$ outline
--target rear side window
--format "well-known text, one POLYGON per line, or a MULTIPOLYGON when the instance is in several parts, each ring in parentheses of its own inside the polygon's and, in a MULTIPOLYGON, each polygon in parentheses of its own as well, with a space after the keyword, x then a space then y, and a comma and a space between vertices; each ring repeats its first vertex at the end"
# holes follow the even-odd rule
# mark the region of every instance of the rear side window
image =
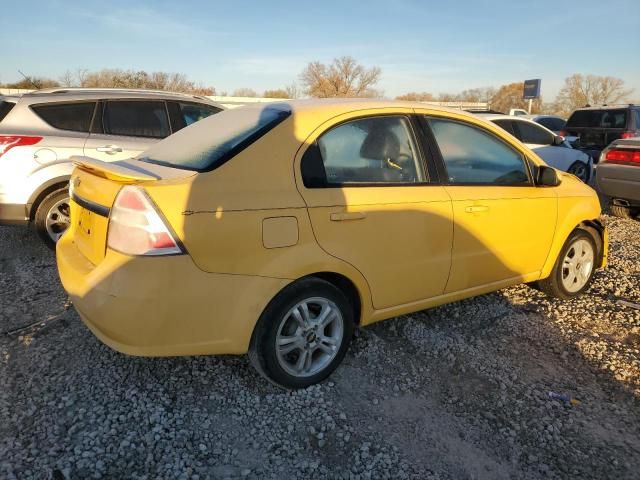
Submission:
POLYGON ((536 122, 552 131, 559 131, 563 129, 566 123, 563 119, 557 118, 548 117, 544 117, 536 120, 536 122))
POLYGON ((58 129, 81 132, 88 132, 91 124, 96 102, 78 102, 74 103, 59 103, 35 105, 30 108, 43 120, 51 126, 58 129))
POLYGON ((554 139, 553 135, 549 132, 540 127, 535 124, 522 121, 516 121, 515 126, 519 132, 518 138, 524 143, 528 144, 547 145, 551 145, 554 139))
POLYGON ((601 123, 601 127, 606 128, 625 128, 627 123, 627 110, 607 110, 603 112, 601 123))
POLYGON ((514 129, 512 120, 494 120, 493 123, 494 123, 512 135, 517 138, 517 133, 514 129))
POLYGON ((0 101, 0 122, 5 118, 15 105, 15 103, 6 101, 0 101))
POLYGON ((433 132, 446 168, 449 182, 455 184, 465 184, 526 185, 530 184, 528 170, 522 155, 494 136, 476 127, 451 120, 429 118, 428 122, 433 132))
POLYGON ((221 109, 210 105, 188 102, 179 102, 169 101, 167 103, 170 114, 172 131, 175 132, 198 121, 220 112, 221 109))
POLYGON ((291 113, 290 107, 285 104, 271 104, 266 106, 254 107, 246 107, 225 111, 198 122, 190 128, 181 130, 172 136, 148 149, 140 160, 148 162, 182 169, 198 171, 207 171, 215 169, 246 148, 287 118, 291 113))
POLYGON ((164 101, 126 101, 109 101, 105 104, 103 116, 103 128, 105 134, 140 137, 161 138, 167 137, 170 133, 168 118, 164 101))

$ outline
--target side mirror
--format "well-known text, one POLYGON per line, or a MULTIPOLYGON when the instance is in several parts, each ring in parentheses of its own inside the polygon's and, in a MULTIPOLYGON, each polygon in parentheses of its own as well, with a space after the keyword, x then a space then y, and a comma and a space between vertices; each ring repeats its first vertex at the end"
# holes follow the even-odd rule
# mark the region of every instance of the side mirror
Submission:
POLYGON ((553 168, 545 165, 541 165, 537 167, 536 178, 536 183, 538 186, 553 187, 557 186, 561 183, 560 178, 557 171, 553 168))
POLYGON ((553 141, 552 145, 557 146, 563 145, 565 140, 564 137, 557 135, 553 137, 553 141))

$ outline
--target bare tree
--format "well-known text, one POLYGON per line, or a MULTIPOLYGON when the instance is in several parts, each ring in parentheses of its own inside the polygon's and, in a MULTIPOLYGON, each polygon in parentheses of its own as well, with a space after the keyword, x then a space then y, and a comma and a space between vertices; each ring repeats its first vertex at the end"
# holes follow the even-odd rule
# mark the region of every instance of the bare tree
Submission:
POLYGON ((396 100, 413 101, 434 101, 435 97, 431 93, 425 92, 410 92, 396 97, 396 100))
POLYGON ((257 97, 258 95, 256 91, 250 88, 238 88, 240 89, 236 89, 233 93, 233 96, 240 97, 257 97))
POLYGON ((305 89, 305 93, 312 97, 378 97, 382 93, 372 88, 378 83, 382 70, 378 67, 367 68, 349 56, 344 56, 333 60, 332 64, 326 65, 316 61, 308 64, 301 74, 300 79, 305 89))
POLYGON ((287 90, 283 89, 274 89, 270 90, 267 90, 263 93, 263 97, 268 98, 281 98, 285 99, 289 98, 287 90))
POLYGON ((575 74, 565 79, 563 87, 557 95, 553 108, 554 112, 560 115, 568 116, 575 109, 586 105, 619 103, 624 100, 632 94, 633 89, 625 89, 625 85, 623 79, 607 76, 602 76, 575 74))
POLYGON ((299 89, 295 82, 286 87, 285 89, 287 93, 287 98, 294 99, 299 98, 300 94, 299 89))
MULTIPOLYGON (((494 110, 501 111, 507 113, 510 109, 515 108, 528 109, 528 100, 523 100, 524 82, 516 82, 510 84, 502 85, 497 91, 490 101, 491 108, 494 110)), ((540 113, 542 106, 542 98, 539 98, 532 101, 532 113, 540 113)))

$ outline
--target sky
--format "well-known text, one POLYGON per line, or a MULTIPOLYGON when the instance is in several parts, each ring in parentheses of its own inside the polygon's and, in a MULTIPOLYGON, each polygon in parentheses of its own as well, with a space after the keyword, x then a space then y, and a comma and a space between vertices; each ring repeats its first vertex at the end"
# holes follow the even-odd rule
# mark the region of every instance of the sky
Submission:
POLYGON ((542 78, 542 97, 547 101, 553 100, 567 76, 576 73, 616 76, 623 79, 628 87, 635 89, 633 99, 640 99, 640 0, 528 1, 513 0, 459 1, 396 0, 250 1, 163 1, 128 0, 102 1, 28 1, 29 9, 7 0, 0 0, 3 21, 0 30, 0 83, 21 80, 18 69, 28 75, 59 79, 67 70, 114 68, 183 73, 190 79, 224 92, 247 86, 259 92, 299 82, 300 73, 310 61, 330 62, 334 58, 348 54, 367 66, 378 66, 383 70, 378 86, 388 98, 408 92, 456 93, 469 88, 495 86, 532 78, 542 78))

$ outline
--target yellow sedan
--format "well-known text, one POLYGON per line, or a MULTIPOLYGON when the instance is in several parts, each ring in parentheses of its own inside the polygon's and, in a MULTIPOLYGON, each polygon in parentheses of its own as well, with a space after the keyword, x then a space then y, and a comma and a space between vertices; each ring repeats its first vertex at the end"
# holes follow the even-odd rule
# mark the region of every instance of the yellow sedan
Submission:
POLYGON ((325 379, 342 361, 356 327, 528 281, 553 297, 568 299, 587 290, 595 270, 606 265, 607 231, 599 220, 600 204, 594 191, 575 177, 552 169, 520 142, 495 125, 463 112, 404 102, 329 100, 264 104, 227 111, 198 122, 159 143, 136 159, 107 163, 84 157, 75 158, 77 166, 71 181, 71 225, 56 247, 60 278, 82 319, 100 340, 116 350, 133 355, 158 356, 248 353, 254 366, 271 381, 289 388, 305 387, 325 379))

